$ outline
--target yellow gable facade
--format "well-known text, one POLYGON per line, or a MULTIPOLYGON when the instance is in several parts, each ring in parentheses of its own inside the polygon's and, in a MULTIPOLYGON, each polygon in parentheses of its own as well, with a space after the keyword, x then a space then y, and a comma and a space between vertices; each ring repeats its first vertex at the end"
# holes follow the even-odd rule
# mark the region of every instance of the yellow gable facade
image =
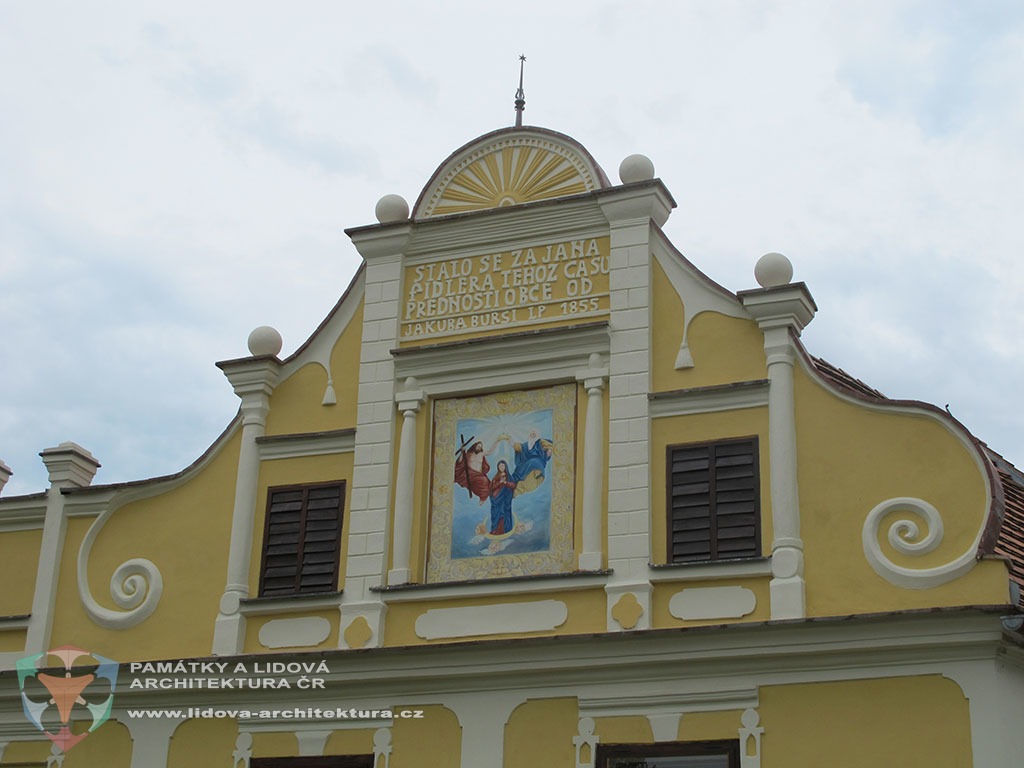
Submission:
POLYGON ((38 494, 0 499, 0 766, 506 768, 880 766, 1011 766, 1023 755, 1024 641, 1019 628, 1021 476, 941 409, 889 399, 807 352, 799 338, 817 306, 784 257, 771 253, 756 264, 758 288, 734 293, 708 280, 660 230, 675 204, 647 158, 630 156, 614 185, 583 147, 566 135, 527 126, 496 131, 467 144, 442 163, 413 206, 390 194, 377 205, 378 224, 347 230, 365 262, 332 312, 304 345, 284 360, 273 328, 253 331, 248 357, 218 363, 241 402, 238 414, 200 460, 176 475, 109 486, 91 486, 97 459, 73 442, 42 451, 52 485, 38 494))

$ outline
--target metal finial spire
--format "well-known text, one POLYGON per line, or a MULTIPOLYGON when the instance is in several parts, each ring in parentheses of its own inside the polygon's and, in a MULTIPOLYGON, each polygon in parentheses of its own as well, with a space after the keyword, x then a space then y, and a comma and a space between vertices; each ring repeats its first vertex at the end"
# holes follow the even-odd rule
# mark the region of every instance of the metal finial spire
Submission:
POLYGON ((526 59, 525 55, 519 55, 520 65, 520 75, 519 86, 516 92, 515 106, 516 114, 516 118, 515 127, 522 127, 522 114, 526 104, 523 86, 523 72, 526 59))

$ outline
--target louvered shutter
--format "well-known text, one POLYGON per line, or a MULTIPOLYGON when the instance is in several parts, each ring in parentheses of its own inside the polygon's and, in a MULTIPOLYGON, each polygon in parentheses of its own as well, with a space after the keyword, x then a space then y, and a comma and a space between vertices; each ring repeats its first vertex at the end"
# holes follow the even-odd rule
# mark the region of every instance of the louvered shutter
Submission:
POLYGON ((760 514, 757 439, 751 439, 669 447, 668 455, 668 485, 669 561, 673 563, 706 561, 760 556, 760 514))
POLYGON ((344 483, 271 489, 268 500, 260 596, 269 596, 333 591, 337 585, 344 493, 344 483))

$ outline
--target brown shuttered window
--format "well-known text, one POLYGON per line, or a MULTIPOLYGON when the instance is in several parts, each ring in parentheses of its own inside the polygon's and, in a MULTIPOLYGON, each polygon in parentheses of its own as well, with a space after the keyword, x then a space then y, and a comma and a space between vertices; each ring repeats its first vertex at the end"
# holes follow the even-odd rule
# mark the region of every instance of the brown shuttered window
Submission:
POLYGON ((259 595, 264 597, 333 591, 337 589, 345 485, 343 481, 334 483, 271 488, 268 497, 259 595))
POLYGON ((758 446, 757 437, 711 443, 670 446, 668 450, 668 562, 675 563, 709 561, 760 556, 760 520, 758 446))

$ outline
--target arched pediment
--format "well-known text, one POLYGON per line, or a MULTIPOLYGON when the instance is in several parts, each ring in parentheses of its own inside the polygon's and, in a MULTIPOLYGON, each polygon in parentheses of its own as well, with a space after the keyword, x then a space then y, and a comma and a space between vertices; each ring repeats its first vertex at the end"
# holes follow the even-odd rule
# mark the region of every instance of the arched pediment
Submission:
POLYGON ((538 128, 507 128, 487 134, 465 145, 454 153, 437 169, 418 199, 413 212, 413 218, 426 218, 507 206, 584 193, 609 186, 606 176, 590 155, 578 142, 560 133, 538 128))

